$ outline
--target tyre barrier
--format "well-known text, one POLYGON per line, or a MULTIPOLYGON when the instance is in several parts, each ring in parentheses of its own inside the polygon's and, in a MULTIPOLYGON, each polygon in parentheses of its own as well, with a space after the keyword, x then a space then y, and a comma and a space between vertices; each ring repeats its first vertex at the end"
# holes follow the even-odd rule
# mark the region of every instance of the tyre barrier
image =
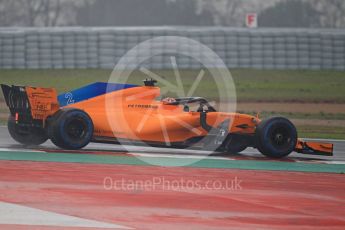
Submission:
MULTIPOLYGON (((0 28, 0 68, 13 69, 37 69, 54 68, 59 69, 68 68, 101 68, 112 69, 126 52, 141 42, 159 36, 181 36, 196 40, 213 49, 229 68, 287 69, 322 69, 345 70, 345 31, 334 29, 259 29, 195 27, 143 27, 139 28, 127 27, 117 28, 22 28, 10 29, 0 28)), ((145 63, 145 67, 156 69, 172 69, 170 57, 171 53, 166 53, 157 58, 153 57, 145 63)), ((177 61, 179 68, 192 69, 202 68, 200 64, 187 57, 179 57, 177 61)), ((170 44, 164 43, 162 44, 152 44, 152 50, 161 49, 170 44)), ((176 50, 189 50, 188 44, 179 44, 176 50)), ((201 57, 205 54, 191 50, 191 54, 201 57)))

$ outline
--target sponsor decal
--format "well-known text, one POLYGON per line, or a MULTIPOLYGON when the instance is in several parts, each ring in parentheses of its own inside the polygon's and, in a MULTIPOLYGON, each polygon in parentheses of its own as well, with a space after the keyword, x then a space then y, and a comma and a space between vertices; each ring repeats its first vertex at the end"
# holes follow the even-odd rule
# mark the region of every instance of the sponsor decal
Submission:
POLYGON ((158 105, 144 104, 130 104, 129 103, 128 108, 136 108, 151 109, 158 109, 158 105))

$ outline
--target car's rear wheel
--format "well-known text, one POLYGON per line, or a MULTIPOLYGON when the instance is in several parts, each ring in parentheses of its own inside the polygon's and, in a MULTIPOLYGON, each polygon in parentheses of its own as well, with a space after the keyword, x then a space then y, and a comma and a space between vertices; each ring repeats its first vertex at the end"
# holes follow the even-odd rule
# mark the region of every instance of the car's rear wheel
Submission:
POLYGON ((275 117, 262 121, 256 129, 256 146, 259 151, 264 155, 274 158, 281 158, 286 156, 293 152, 295 148, 297 141, 297 132, 295 127, 288 119, 281 117, 275 117))
POLYGON ((8 119, 8 125, 7 123, 9 133, 12 138, 19 143, 25 145, 40 145, 47 141, 48 138, 46 133, 44 129, 42 128, 27 126, 27 127, 17 124, 14 117, 10 116, 8 119))
POLYGON ((93 134, 93 124, 91 119, 87 113, 81 110, 77 109, 63 109, 59 111, 50 119, 48 127, 48 133, 51 140, 55 145, 61 148, 75 150, 80 149, 86 146, 91 141, 93 134))

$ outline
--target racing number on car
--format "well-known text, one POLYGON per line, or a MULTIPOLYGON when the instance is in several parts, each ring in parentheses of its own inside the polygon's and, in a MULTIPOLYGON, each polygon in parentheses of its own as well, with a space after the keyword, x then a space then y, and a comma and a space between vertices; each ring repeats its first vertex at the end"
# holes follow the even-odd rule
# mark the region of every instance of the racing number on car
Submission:
POLYGON ((67 98, 67 105, 73 104, 74 102, 73 98, 73 94, 69 92, 70 93, 66 93, 65 96, 66 100, 67 98))
POLYGON ((48 110, 48 108, 47 104, 37 104, 36 109, 36 110, 40 111, 44 111, 48 110))

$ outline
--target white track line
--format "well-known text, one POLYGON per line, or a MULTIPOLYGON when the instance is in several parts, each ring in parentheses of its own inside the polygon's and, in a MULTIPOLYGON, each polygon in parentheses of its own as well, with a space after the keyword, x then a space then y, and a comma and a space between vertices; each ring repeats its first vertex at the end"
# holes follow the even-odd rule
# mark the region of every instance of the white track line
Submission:
POLYGON ((0 151, 3 152, 35 152, 46 153, 46 151, 37 150, 31 149, 21 149, 17 148, 19 149, 13 148, 0 148, 0 151))
POLYGON ((167 158, 184 159, 201 159, 199 160, 206 159, 223 160, 235 160, 235 159, 224 157, 217 157, 205 155, 206 156, 186 155, 166 154, 161 154, 161 155, 156 154, 144 153, 132 153, 130 154, 134 156, 145 157, 163 158, 167 158))
POLYGON ((343 165, 345 165, 345 161, 317 161, 315 162, 319 162, 327 164, 343 165))
POLYGON ((10 203, 0 202, 0 224, 9 225, 47 226, 56 227, 70 228, 74 227, 79 228, 95 228, 118 229, 133 229, 128 227, 120 225, 91 220, 52 212, 24 206, 10 203))

